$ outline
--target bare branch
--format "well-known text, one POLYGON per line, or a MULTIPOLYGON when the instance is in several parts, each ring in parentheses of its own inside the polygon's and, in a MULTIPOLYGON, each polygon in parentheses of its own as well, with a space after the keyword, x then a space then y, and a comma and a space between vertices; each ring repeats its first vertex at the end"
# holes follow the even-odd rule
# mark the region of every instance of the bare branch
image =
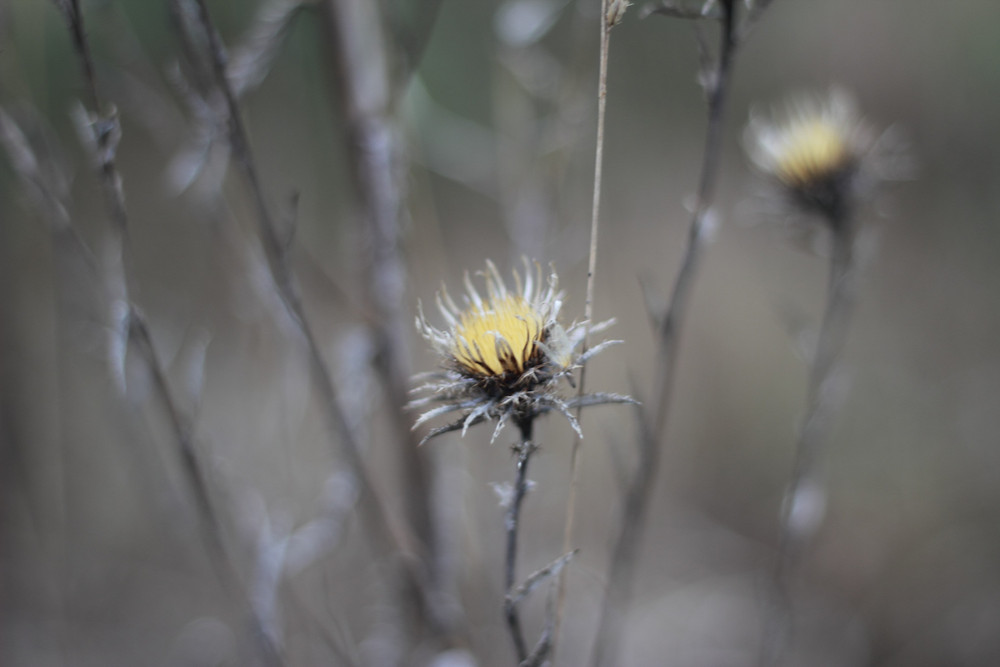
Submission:
MULTIPOLYGON (((653 375, 656 379, 652 399, 640 411, 639 460, 625 498, 620 532, 614 546, 600 622, 595 641, 593 664, 598 667, 616 663, 623 616, 631 598, 631 584, 639 548, 658 471, 662 444, 666 433, 674 386, 681 327, 695 279, 706 236, 712 225, 710 212, 719 173, 724 115, 734 59, 740 36, 736 0, 720 0, 704 3, 702 14, 720 13, 719 52, 711 72, 702 77, 708 103, 708 119, 697 196, 687 236, 687 243, 666 310, 662 315, 653 314, 652 318, 657 325, 659 350, 653 375)), ((675 3, 667 3, 662 7, 675 8, 675 3)), ((701 47, 704 62, 706 49, 701 47)))
MULTIPOLYGON (((607 80, 611 30, 621 19, 628 6, 623 0, 603 0, 600 25, 600 54, 598 78, 598 107, 589 253, 585 308, 585 327, 581 350, 582 357, 577 398, 578 402, 585 394, 586 372, 585 358, 588 352, 589 339, 593 320, 593 307, 599 232, 600 209, 603 167, 604 134, 606 110, 607 80)), ((563 552, 569 551, 572 547, 574 537, 576 501, 579 483, 579 457, 582 438, 578 435, 573 441, 570 458, 570 484, 563 535, 563 552)), ((553 635, 557 638, 565 606, 566 574, 561 573, 558 580, 553 635)), ((583 404, 577 403, 576 422, 580 421, 583 404)))
POLYGON ((205 35, 214 82, 223 96, 232 154, 246 181, 255 203, 258 232, 276 290, 293 324, 305 342, 312 378, 319 393, 329 429, 337 442, 347 464, 360 485, 359 507, 368 529, 366 533, 382 550, 403 555, 404 572, 411 590, 416 592, 422 607, 431 609, 426 589, 426 575, 419 558, 421 543, 407 527, 394 520, 377 490, 362 455, 361 446, 340 403, 336 387, 299 294, 298 287, 287 256, 287 247, 267 204, 235 93, 228 77, 224 47, 211 19, 205 0, 197 0, 198 21, 205 35))
POLYGON ((523 583, 516 587, 509 595, 508 600, 513 604, 517 604, 522 600, 540 584, 563 571, 566 565, 579 553, 579 549, 575 549, 528 576, 523 583))
POLYGON ((515 594, 517 546, 521 505, 528 489, 527 471, 531 457, 537 446, 531 441, 533 418, 529 418, 519 424, 521 440, 514 450, 516 455, 515 468, 516 473, 512 496, 507 511, 505 523, 507 537, 505 555, 505 591, 504 612, 519 664, 529 657, 520 621, 515 594))
POLYGON ((799 563, 802 551, 815 531, 822 517, 823 492, 818 467, 824 438, 828 432, 828 419, 835 406, 835 392, 830 391, 836 364, 846 341, 848 324, 854 300, 853 284, 855 224, 848 213, 829 222, 833 239, 826 304, 818 338, 810 366, 806 400, 806 413, 797 438, 792 471, 782 504, 779 526, 779 535, 772 575, 773 590, 769 601, 758 666, 777 665, 788 644, 790 611, 788 607, 790 581, 799 563))
MULTIPOLYGON (((347 148, 348 164, 358 197, 361 246, 358 251, 364 266, 364 300, 372 309, 368 332, 375 345, 374 369, 384 390, 392 431, 391 444, 400 463, 400 487, 405 500, 407 524, 422 557, 431 569, 431 586, 443 573, 436 570, 438 548, 431 505, 433 477, 429 450, 420 449, 406 410, 412 371, 408 341, 413 326, 405 305, 407 269, 402 257, 403 147, 393 115, 394 82, 391 77, 392 63, 398 54, 386 38, 377 2, 324 2, 332 61, 347 148)), ((452 624, 442 608, 428 609, 431 625, 444 629, 452 624)))
MULTIPOLYGON (((112 337, 112 344, 120 348, 118 354, 112 356, 123 364, 129 343, 135 344, 154 383, 154 394, 167 415, 182 469, 194 495, 206 547, 212 556, 211 560, 228 591, 239 591, 244 595, 235 566, 228 555, 223 538, 223 527, 212 501, 208 480, 195 448, 193 422, 181 410, 167 382, 164 367, 157 355, 148 326, 141 312, 131 301, 133 279, 128 238, 129 225, 121 177, 116 166, 116 152, 121 136, 121 130, 114 107, 103 110, 96 82, 91 55, 78 0, 61 0, 56 3, 64 14, 83 73, 85 89, 93 111, 87 112, 81 108, 76 114, 82 141, 94 163, 110 217, 115 251, 109 277, 111 309, 122 310, 111 318, 121 322, 120 332, 112 337)), ((277 648, 262 636, 260 644, 262 656, 269 664, 278 665, 282 660, 277 648)))
POLYGON ((292 22, 302 8, 310 4, 312 0, 270 0, 261 6, 248 33, 242 42, 233 52, 227 67, 228 79, 238 99, 261 84, 268 74, 284 43, 292 22))

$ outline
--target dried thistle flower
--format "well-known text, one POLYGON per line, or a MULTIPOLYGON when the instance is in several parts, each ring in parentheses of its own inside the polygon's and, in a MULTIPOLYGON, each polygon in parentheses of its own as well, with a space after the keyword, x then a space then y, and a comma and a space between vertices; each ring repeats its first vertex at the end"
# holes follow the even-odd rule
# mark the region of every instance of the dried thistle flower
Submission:
MULTIPOLYGON (((479 274, 485 281, 486 297, 482 297, 466 273, 464 307, 460 308, 443 286, 436 299, 439 312, 448 326, 440 330, 427 321, 421 304, 416 322, 419 331, 441 356, 443 371, 417 376, 425 381, 413 391, 428 394, 411 402, 410 408, 440 403, 419 416, 413 428, 439 415, 459 411, 464 413, 456 422, 431 430, 422 442, 443 433, 461 429, 463 436, 470 426, 486 420, 496 421, 491 443, 509 421, 524 424, 539 415, 554 410, 564 415, 579 435, 579 424, 571 412, 572 408, 603 403, 634 402, 630 398, 615 394, 599 393, 564 399, 558 392, 560 378, 572 384, 571 373, 588 359, 617 341, 606 341, 582 353, 577 351, 586 331, 586 322, 574 323, 566 329, 557 321, 563 298, 554 270, 543 286, 541 265, 525 260, 524 282, 517 272, 513 272, 515 290, 509 290, 492 262, 487 261, 487 270, 479 274)), ((590 327, 591 332, 599 331, 612 324, 611 320, 590 327)))
POLYGON ((785 199, 804 212, 819 215, 829 224, 836 226, 849 216, 859 199, 870 192, 873 185, 883 178, 878 147, 880 139, 860 117, 850 97, 840 89, 832 89, 826 97, 798 97, 790 101, 784 111, 775 113, 768 119, 752 113, 745 135, 746 150, 754 164, 778 185, 785 199))

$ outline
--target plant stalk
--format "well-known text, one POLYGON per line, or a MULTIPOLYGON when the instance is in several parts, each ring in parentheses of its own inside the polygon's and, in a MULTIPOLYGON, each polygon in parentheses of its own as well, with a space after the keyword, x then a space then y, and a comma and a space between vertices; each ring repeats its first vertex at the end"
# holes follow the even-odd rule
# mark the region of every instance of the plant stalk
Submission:
POLYGON ((805 417, 796 442, 792 471, 782 504, 778 540, 772 575, 772 597, 768 606, 758 664, 762 667, 778 665, 791 640, 791 581, 798 567, 804 549, 822 517, 818 511, 814 517, 807 503, 822 503, 823 499, 809 493, 813 487, 822 493, 818 467, 829 418, 835 407, 829 384, 846 341, 847 329, 854 300, 852 285, 853 255, 855 233, 853 221, 849 213, 838 209, 831 212, 828 217, 832 240, 826 304, 809 373, 805 417))
POLYGON ((515 483, 505 518, 506 540, 505 574, 504 578, 505 592, 504 612, 519 664, 527 659, 528 653, 520 621, 517 605, 512 596, 516 586, 516 566, 518 535, 521 506, 528 489, 528 465, 536 447, 532 440, 533 417, 528 417, 519 423, 521 437, 519 444, 515 446, 515 483))
POLYGON ((666 434, 676 371, 680 329, 694 281, 704 239, 705 220, 714 197, 721 158, 721 144, 724 116, 735 52, 738 45, 735 0, 722 0, 723 13, 719 56, 707 87, 708 106, 704 156, 700 173, 696 204, 688 230, 686 247, 665 314, 656 321, 659 347, 655 369, 654 395, 649 403, 655 413, 651 416, 643 410, 640 417, 639 462, 626 494, 621 530, 615 543, 609 570, 608 583, 595 642, 592 664, 596 667, 614 664, 617 659, 625 612, 631 597, 632 579, 660 462, 660 446, 666 434))

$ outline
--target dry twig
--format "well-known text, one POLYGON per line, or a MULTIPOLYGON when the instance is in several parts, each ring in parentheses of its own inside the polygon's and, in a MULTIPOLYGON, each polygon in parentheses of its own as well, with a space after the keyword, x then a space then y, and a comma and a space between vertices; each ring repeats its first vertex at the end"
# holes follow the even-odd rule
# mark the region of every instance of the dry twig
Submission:
POLYGON ((662 443, 666 434, 674 386, 681 327, 694 282, 711 215, 721 158, 722 129, 734 58, 742 36, 752 20, 759 18, 760 11, 749 11, 740 24, 735 0, 720 0, 704 4, 701 11, 691 11, 672 2, 665 2, 644 13, 659 13, 691 20, 718 20, 720 26, 719 53, 712 61, 702 46, 703 62, 712 66, 702 71, 699 78, 706 92, 708 121, 696 200, 688 230, 687 243, 669 300, 663 313, 651 313, 658 338, 658 352, 654 370, 654 386, 651 400, 640 410, 639 461, 626 493, 620 531, 613 549, 607 587, 594 647, 593 664, 597 666, 615 664, 625 615, 631 596, 631 588, 635 565, 658 472, 662 443))
MULTIPOLYGON (((600 16, 600 48, 598 82, 598 110, 596 134, 595 160, 586 295, 584 319, 587 323, 582 344, 582 352, 586 354, 589 344, 590 324, 593 320, 593 307, 598 244, 603 164, 604 136, 607 90, 607 76, 611 30, 622 18, 629 4, 626 0, 602 0, 602 10, 600 16)), ((579 481, 579 458, 582 441, 578 436, 573 439, 570 462, 570 483, 564 528, 563 552, 568 552, 572 549, 575 521, 575 512, 579 481)), ((559 573, 553 636, 557 639, 565 607, 567 569, 559 573)), ((586 364, 581 364, 577 397, 585 395, 586 378, 586 364)), ((580 419, 582 407, 578 407, 576 420, 580 419)))
MULTIPOLYGON (((239 591, 245 604, 247 596, 225 544, 223 524, 213 502, 208 478, 195 446, 193 420, 180 409, 179 403, 168 385, 166 373, 154 346, 149 327, 141 311, 133 302, 135 280, 132 267, 128 217, 121 177, 116 164, 116 156, 121 130, 115 109, 104 105, 99 94, 91 53, 78 0, 57 0, 56 4, 64 15, 83 74, 85 92, 92 111, 78 113, 81 136, 95 164, 105 203, 110 216, 114 251, 109 275, 110 303, 117 324, 112 333, 112 363, 121 369, 130 344, 136 347, 153 382, 154 395, 167 415, 182 469, 193 493, 206 546, 212 557, 211 561, 229 592, 239 591)), ((269 665, 283 664, 279 648, 257 629, 254 633, 260 646, 261 656, 269 665)), ((59 231, 71 226, 69 216, 59 207, 49 207, 48 213, 55 215, 54 230, 59 231)), ((79 237, 74 234, 77 246, 88 257, 93 256, 79 237)))
MULTIPOLYGON (((361 454, 361 448, 340 406, 335 386, 302 303, 287 254, 288 246, 267 206, 236 98, 227 76, 224 48, 212 22, 204 0, 197 0, 199 22, 205 32, 209 58, 216 85, 224 97, 230 144, 234 157, 246 180, 256 205, 258 229, 270 272, 277 291, 294 324, 305 341, 313 379, 322 398, 322 403, 329 426, 336 435, 347 462, 360 485, 360 505, 367 525, 378 544, 390 545, 389 551, 406 555, 415 553, 415 544, 410 534, 392 520, 376 490, 361 454)), ((421 579, 411 566, 409 571, 417 582, 421 579)))
POLYGON ((810 367, 806 398, 806 413, 797 438, 792 471, 782 504, 772 581, 774 588, 766 616, 758 666, 778 665, 791 638, 790 583, 800 559, 802 551, 816 527, 818 516, 816 506, 822 504, 818 466, 818 458, 836 393, 831 387, 835 374, 835 366, 846 341, 848 324, 854 299, 853 286, 853 248, 855 240, 855 224, 849 212, 830 222, 832 238, 826 305, 810 367))

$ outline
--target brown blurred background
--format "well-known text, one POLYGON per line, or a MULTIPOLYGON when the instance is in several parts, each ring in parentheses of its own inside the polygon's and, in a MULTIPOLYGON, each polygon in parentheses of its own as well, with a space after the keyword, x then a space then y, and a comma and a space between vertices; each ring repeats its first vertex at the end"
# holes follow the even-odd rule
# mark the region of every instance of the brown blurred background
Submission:
MULTIPOLYGON (((850 388, 821 454, 828 498, 825 522, 806 552, 795 590, 795 636, 787 664, 809 666, 951 667, 1000 665, 1000 263, 1000 139, 1000 7, 990 2, 776 0, 738 55, 725 133, 716 240, 707 249, 684 326, 673 416, 638 567, 620 664, 718 667, 754 664, 780 505, 804 400, 807 367, 801 351, 824 305, 826 262, 793 246, 760 213, 756 182, 739 143, 749 108, 838 84, 851 91, 872 127, 897 127, 918 167, 914 180, 893 184, 865 211, 865 259, 843 369, 850 388)), ((442 586, 461 621, 461 638, 449 652, 396 638, 389 556, 371 548, 350 505, 356 490, 327 434, 299 339, 272 289, 255 237, 252 199, 218 145, 206 150, 176 74, 181 48, 164 2, 83 2, 101 95, 119 109, 123 133, 118 159, 130 215, 136 294, 180 405, 192 418, 240 579, 252 589, 272 547, 294 533, 304 545, 284 561, 273 607, 288 664, 513 664, 502 616, 503 515, 491 486, 514 475, 506 434, 491 447, 486 426, 429 443, 437 532, 447 565, 442 586), (316 533, 295 533, 320 518, 316 533)), ((255 661, 243 607, 224 590, 199 533, 197 518, 150 378, 132 352, 116 372, 105 285, 77 254, 53 238, 6 158, 0 166, 0 658, 3 665, 244 665, 255 661)), ((405 151, 403 254, 408 272, 407 322, 444 280, 457 293, 461 274, 493 259, 505 274, 523 254, 555 264, 567 294, 565 317, 582 319, 593 166, 598 31, 596 1, 530 0, 426 3, 385 2, 401 43, 410 38, 423 56, 397 101, 405 151)), ((639 284, 665 297, 677 271, 701 158, 705 112, 691 25, 661 16, 640 20, 635 7, 612 35, 596 317, 618 319, 609 335, 626 341, 595 358, 586 381, 591 389, 648 396, 655 345, 639 284)), ((364 326, 363 253, 326 33, 318 9, 310 4, 292 18, 263 80, 240 100, 266 197, 285 218, 298 195, 292 263, 344 405, 366 437, 366 457, 392 514, 404 515, 399 457, 384 443, 389 409, 372 370, 373 344, 364 326)), ((101 264, 109 229, 99 187, 70 118, 83 93, 79 64, 57 7, 41 0, 11 0, 0 6, 0 105, 18 121, 54 183, 64 179, 71 220, 101 264)), ((634 412, 604 405, 584 414, 578 537, 557 664, 586 665, 621 510, 622 478, 636 463, 634 412)), ((572 433, 562 419, 543 420, 522 527, 521 576, 560 555, 572 433)), ((225 44, 245 44, 261 2, 209 2, 225 44)), ((431 370, 437 359, 409 328, 413 370, 431 370)), ((543 623, 542 591, 527 604, 523 622, 533 642, 543 623)))

